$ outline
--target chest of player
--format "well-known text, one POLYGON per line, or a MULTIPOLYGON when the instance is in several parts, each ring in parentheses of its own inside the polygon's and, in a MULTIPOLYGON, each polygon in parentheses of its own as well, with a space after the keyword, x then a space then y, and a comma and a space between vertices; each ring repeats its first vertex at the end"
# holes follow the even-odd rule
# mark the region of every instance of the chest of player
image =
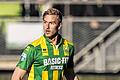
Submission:
POLYGON ((37 50, 37 54, 38 54, 34 64, 36 65, 43 66, 48 68, 49 67, 51 69, 63 69, 63 65, 64 67, 67 63, 69 59, 70 53, 69 54, 70 50, 69 52, 69 47, 65 46, 61 46, 56 48, 57 47, 50 46, 46 48, 42 48, 37 50))

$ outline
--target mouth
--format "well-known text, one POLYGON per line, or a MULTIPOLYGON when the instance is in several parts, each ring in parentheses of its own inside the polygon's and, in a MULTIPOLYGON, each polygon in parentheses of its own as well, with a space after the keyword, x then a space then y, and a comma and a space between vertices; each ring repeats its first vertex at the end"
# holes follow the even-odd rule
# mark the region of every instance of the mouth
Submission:
POLYGON ((46 30, 46 32, 48 35, 51 31, 50 30, 46 30))

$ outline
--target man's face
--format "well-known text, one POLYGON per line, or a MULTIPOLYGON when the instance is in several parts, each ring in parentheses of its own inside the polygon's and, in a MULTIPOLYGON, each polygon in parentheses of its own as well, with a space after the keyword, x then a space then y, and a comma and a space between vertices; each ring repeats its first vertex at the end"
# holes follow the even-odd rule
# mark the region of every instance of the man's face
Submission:
POLYGON ((51 38, 57 33, 61 26, 61 24, 59 22, 59 17, 56 15, 46 15, 45 17, 44 15, 43 24, 44 34, 49 38, 51 38))

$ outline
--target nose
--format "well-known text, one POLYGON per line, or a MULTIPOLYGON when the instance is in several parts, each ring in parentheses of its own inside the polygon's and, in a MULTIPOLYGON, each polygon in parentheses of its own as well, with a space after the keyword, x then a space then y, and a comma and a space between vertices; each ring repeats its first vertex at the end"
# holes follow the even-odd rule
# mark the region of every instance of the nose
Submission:
POLYGON ((48 28, 49 30, 50 25, 48 22, 46 25, 47 30, 48 28))

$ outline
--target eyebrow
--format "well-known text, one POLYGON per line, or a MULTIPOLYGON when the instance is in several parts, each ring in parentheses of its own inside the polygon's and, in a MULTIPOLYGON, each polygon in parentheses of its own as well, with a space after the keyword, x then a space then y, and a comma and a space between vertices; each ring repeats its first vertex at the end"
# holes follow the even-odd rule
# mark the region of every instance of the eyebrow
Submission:
MULTIPOLYGON (((53 21, 49 21, 51 22, 55 22, 55 20, 53 21)), ((48 21, 44 20, 42 20, 46 22, 48 21)))

